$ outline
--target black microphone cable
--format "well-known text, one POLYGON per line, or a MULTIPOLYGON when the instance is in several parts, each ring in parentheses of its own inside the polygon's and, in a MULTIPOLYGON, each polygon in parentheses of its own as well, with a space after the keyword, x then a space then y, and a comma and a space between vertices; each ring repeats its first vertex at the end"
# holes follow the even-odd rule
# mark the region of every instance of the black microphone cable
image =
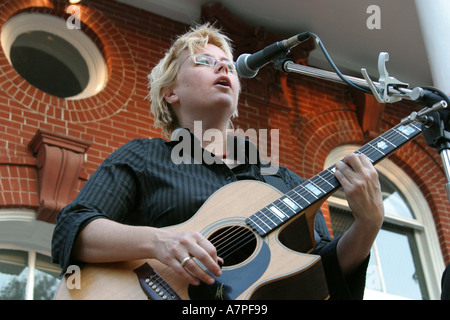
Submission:
POLYGON ((318 36, 313 33, 309 34, 314 37, 316 42, 319 46, 328 62, 329 62, 331 66, 335 72, 343 82, 344 82, 350 86, 365 93, 367 93, 372 94, 371 90, 358 85, 353 82, 345 77, 340 71, 331 58, 322 42, 318 36))
MULTIPOLYGON (((367 88, 358 85, 353 82, 345 77, 340 71, 335 64, 331 58, 322 42, 318 36, 310 32, 310 35, 314 37, 316 41, 323 53, 325 57, 335 72, 339 77, 343 81, 350 86, 365 93, 372 94, 371 90, 367 88)), ((434 94, 442 98, 442 100, 446 101, 449 106, 450 102, 449 96, 442 91, 434 87, 427 86, 423 86, 422 89, 427 90, 432 94, 434 94)), ((436 99, 436 96, 433 97, 436 99)))

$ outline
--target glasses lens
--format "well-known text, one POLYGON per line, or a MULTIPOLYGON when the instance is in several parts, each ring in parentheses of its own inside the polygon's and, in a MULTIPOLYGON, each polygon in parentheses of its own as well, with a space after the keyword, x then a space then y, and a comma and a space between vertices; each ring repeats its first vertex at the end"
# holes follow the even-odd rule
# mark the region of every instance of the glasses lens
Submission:
POLYGON ((215 63, 215 59, 209 56, 203 55, 193 55, 194 61, 196 64, 205 65, 213 67, 215 63))
POLYGON ((231 72, 234 72, 236 69, 234 62, 228 61, 226 61, 227 65, 227 69, 231 72))
POLYGON ((197 54, 192 56, 194 61, 194 63, 201 65, 206 65, 212 67, 214 67, 217 61, 219 61, 224 64, 225 64, 228 70, 228 71, 233 72, 236 70, 234 62, 227 60, 219 60, 210 56, 197 54))

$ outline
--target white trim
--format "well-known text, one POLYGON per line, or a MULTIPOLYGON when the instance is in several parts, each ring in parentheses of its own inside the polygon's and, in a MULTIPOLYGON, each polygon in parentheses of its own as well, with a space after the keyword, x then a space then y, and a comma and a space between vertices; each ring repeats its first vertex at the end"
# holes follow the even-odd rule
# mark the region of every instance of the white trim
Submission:
POLYGON ((51 239, 55 225, 41 221, 35 219, 36 215, 34 211, 22 209, 0 209, 0 247, 4 248, 29 251, 27 250, 34 250, 45 255, 50 256, 51 252, 51 239))
POLYGON ((28 251, 28 265, 27 263, 28 269, 28 275, 26 287, 25 298, 27 300, 33 300, 34 296, 34 291, 35 275, 36 255, 36 251, 32 250, 28 251))
POLYGON ((37 13, 21 13, 11 18, 3 24, 1 32, 1 45, 8 60, 11 64, 10 53, 11 47, 18 36, 24 33, 32 31, 44 31, 59 36, 74 46, 79 52, 83 58, 89 70, 89 80, 84 90, 80 93, 74 96, 65 98, 71 100, 77 100, 87 98, 100 92, 106 84, 107 80, 107 67, 103 56, 93 41, 82 31, 78 29, 71 29, 67 28, 66 21, 62 18, 47 14, 37 13))
MULTIPOLYGON (((54 225, 52 224, 36 220, 36 214, 33 210, 23 209, 0 209, 0 249, 6 249, 26 252, 28 257, 25 263, 28 268, 27 281, 25 291, 25 300, 34 300, 34 290, 37 253, 51 257, 51 240, 53 233, 54 225)), ((58 269, 55 265, 54 272, 58 269)), ((44 270, 50 270, 48 267, 44 270)))
MULTIPOLYGON (((377 170, 395 184, 397 188, 401 191, 408 201, 413 209, 417 220, 386 214, 385 220, 402 224, 423 232, 415 232, 419 252, 427 258, 421 260, 425 278, 430 296, 430 299, 440 299, 440 283, 443 271, 445 267, 435 224, 428 203, 418 187, 410 177, 390 159, 386 159, 376 165, 377 170)), ((359 148, 359 146, 351 145, 343 145, 332 150, 326 159, 324 167, 327 168, 341 160, 344 156, 353 152, 359 148)), ((331 197, 327 200, 334 204, 337 201, 331 197)), ((344 206, 344 203, 340 203, 339 206, 344 206)))

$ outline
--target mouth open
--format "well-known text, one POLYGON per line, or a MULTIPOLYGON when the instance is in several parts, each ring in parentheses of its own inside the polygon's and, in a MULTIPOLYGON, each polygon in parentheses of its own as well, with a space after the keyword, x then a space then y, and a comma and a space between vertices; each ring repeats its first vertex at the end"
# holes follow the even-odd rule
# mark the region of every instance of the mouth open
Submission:
POLYGON ((219 77, 215 83, 213 84, 218 85, 225 87, 227 87, 231 88, 231 84, 230 80, 226 77, 220 77, 220 79, 219 77))

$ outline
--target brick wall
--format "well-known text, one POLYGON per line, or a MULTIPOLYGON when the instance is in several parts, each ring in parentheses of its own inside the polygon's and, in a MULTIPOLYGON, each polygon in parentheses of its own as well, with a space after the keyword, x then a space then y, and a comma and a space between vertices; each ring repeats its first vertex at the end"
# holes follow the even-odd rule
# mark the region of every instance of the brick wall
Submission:
MULTIPOLYGON (((37 167, 36 160, 28 145, 39 128, 45 130, 92 142, 86 153, 80 175, 71 198, 73 198, 103 159, 127 141, 139 137, 161 137, 161 133, 153 129, 153 125, 149 110, 147 75, 152 67, 160 58, 174 36, 186 30, 186 25, 112 1, 83 1, 81 9, 84 30, 97 44, 104 54, 108 70, 108 81, 104 90, 95 96, 83 100, 73 101, 55 97, 43 92, 32 86, 20 76, 8 62, 2 50, 0 55, 0 208, 39 208, 37 167)), ((263 128, 280 130, 280 164, 287 166, 302 176, 308 178, 323 170, 325 158, 332 149, 340 145, 353 143, 362 144, 369 142, 359 123, 353 92, 345 86, 324 81, 292 74, 280 78, 283 106, 252 98, 243 94, 239 107, 241 116, 234 122, 236 127, 244 129, 252 128, 257 130, 263 128)), ((450 208, 445 190, 446 181, 440 158, 435 151, 427 146, 423 138, 419 137, 392 155, 391 159, 415 181, 427 200, 432 211, 446 264, 450 262, 450 208)), ((12 16, 21 12, 32 11, 48 13, 67 18, 64 1, 36 0, 5 0, 0 5, 0 27, 12 16)), ((385 106, 377 133, 381 134, 396 124, 413 110, 407 103, 385 106)), ((325 204, 323 210, 329 223, 328 211, 325 204)))

